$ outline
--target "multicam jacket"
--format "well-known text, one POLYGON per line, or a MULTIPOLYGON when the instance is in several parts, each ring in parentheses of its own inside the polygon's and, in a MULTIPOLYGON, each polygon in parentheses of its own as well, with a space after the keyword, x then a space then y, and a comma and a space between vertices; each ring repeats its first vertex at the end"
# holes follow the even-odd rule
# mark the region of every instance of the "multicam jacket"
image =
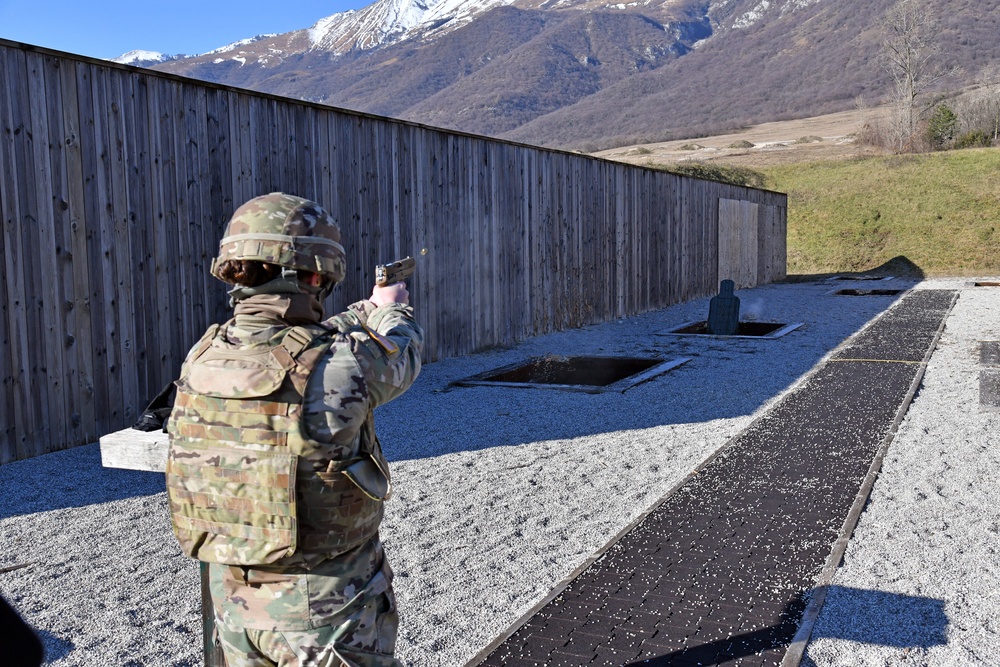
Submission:
POLYGON ((347 312, 321 323, 305 321, 293 326, 276 314, 288 310, 272 295, 251 297, 239 303, 234 320, 211 327, 190 352, 183 367, 169 427, 171 438, 166 480, 175 534, 187 554, 212 564, 213 595, 219 614, 248 628, 298 630, 324 625, 350 602, 380 594, 389 586, 391 577, 376 536, 390 486, 387 465, 374 432, 372 409, 402 394, 419 374, 422 333, 409 307, 396 304, 379 307, 365 300, 351 306, 347 312))

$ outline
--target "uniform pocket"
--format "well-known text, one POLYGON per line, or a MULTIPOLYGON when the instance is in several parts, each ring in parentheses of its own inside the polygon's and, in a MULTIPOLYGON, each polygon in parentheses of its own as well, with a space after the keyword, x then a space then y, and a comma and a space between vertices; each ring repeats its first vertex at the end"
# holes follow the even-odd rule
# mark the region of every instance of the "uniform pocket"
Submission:
POLYGON ((241 627, 262 630, 272 630, 277 629, 303 631, 309 630, 308 589, 306 575, 284 574, 249 568, 212 565, 210 580, 212 596, 218 610, 223 613, 227 623, 241 627))
POLYGON ((399 619, 394 592, 390 586, 379 598, 375 625, 377 634, 376 647, 377 653, 394 654, 398 631, 399 619))

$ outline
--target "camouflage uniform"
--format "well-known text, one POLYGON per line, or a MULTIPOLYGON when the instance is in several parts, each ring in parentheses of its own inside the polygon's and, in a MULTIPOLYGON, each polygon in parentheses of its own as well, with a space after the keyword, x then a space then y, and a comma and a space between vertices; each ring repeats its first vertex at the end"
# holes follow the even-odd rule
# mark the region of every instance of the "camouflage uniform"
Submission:
MULTIPOLYGON (((386 462, 374 432, 372 410, 404 392, 419 374, 422 333, 409 306, 359 301, 342 314, 321 322, 321 293, 287 292, 298 283, 288 274, 261 290, 236 289, 235 319, 210 328, 187 356, 178 384, 178 396, 169 424, 171 440, 167 477, 174 531, 187 554, 210 563, 210 583, 219 635, 229 666, 398 666, 393 656, 397 624, 391 572, 377 534, 391 485, 386 462)), ((343 274, 342 250, 329 229, 333 223, 312 202, 271 194, 240 207, 229 226, 219 258, 259 259, 298 269, 305 263, 336 283, 343 274), (307 235, 321 231, 329 237, 312 249, 333 256, 301 258, 304 242, 294 232, 304 217, 307 235), (272 223, 296 237, 290 249, 258 247, 276 241, 287 244, 287 233, 266 233, 272 223), (239 229, 244 207, 266 215, 239 229), (245 247, 226 250, 234 238, 245 247), (309 229, 308 218, 320 220, 309 229)))

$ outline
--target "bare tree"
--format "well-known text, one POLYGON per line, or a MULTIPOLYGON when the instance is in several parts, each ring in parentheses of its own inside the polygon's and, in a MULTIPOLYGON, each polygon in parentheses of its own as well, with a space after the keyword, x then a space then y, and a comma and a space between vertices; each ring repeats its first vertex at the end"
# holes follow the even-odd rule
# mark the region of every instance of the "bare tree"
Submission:
POLYGON ((955 109, 960 119, 961 131, 967 138, 980 134, 985 142, 996 144, 1000 138, 1000 67, 992 64, 984 68, 977 79, 975 87, 961 95, 955 102, 955 109))
POLYGON ((885 67, 893 81, 893 102, 894 112, 890 125, 892 148, 898 152, 911 149, 916 133, 918 120, 922 112, 934 105, 932 100, 921 107, 920 100, 924 94, 943 78, 955 71, 945 69, 939 62, 940 49, 931 41, 933 26, 926 0, 897 0, 886 14, 882 25, 883 33, 882 53, 885 67))
POLYGON ((984 117, 983 124, 992 137, 993 144, 997 143, 1000 138, 1000 67, 992 63, 981 72, 979 79, 980 102, 979 106, 984 117))

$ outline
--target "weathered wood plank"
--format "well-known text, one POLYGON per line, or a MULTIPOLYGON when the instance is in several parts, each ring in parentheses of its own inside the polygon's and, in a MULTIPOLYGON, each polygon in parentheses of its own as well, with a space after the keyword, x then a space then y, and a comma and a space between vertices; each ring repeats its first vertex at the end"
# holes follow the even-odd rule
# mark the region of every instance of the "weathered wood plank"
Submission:
MULTIPOLYGON (((47 110, 48 92, 45 80, 45 57, 40 54, 29 53, 27 59, 31 145, 31 158, 34 165, 32 177, 34 184, 33 219, 29 238, 33 240, 31 268, 32 278, 37 286, 34 314, 37 325, 32 331, 36 341, 40 338, 43 345, 36 345, 37 376, 41 381, 35 388, 40 402, 38 414, 50 414, 65 415, 67 411, 63 371, 65 334, 59 311, 62 296, 58 280, 53 279, 59 272, 54 223, 52 193, 54 185, 49 153, 50 135, 47 110)), ((39 431, 44 438, 61 444, 67 441, 66 419, 44 419, 39 431)), ((35 441, 30 449, 35 455, 44 453, 43 444, 35 441)))
POLYGON ((160 383, 165 384, 177 377, 181 361, 187 350, 203 333, 205 321, 204 295, 207 265, 202 262, 202 254, 205 250, 201 236, 200 201, 201 197, 200 174, 201 166, 206 160, 201 153, 200 144, 205 141, 203 134, 206 110, 203 99, 193 88, 173 83, 162 91, 172 111, 165 124, 164 139, 170 158, 166 165, 167 169, 165 184, 168 188, 165 197, 165 221, 175 253, 170 269, 170 283, 174 285, 172 297, 179 313, 174 319, 168 363, 160 383))
POLYGON ((108 429, 118 429, 125 425, 124 410, 125 399, 123 377, 129 372, 123 368, 119 326, 123 316, 118 296, 118 268, 116 264, 116 249, 120 241, 116 234, 111 193, 113 186, 111 155, 113 150, 108 123, 116 119, 107 116, 108 101, 103 70, 92 66, 88 75, 91 97, 94 102, 91 119, 94 139, 93 186, 92 221, 94 233, 90 244, 99 252, 97 262, 91 266, 100 272, 91 279, 100 286, 97 296, 101 303, 103 338, 100 346, 103 352, 103 366, 98 365, 98 372, 103 372, 107 380, 105 391, 98 396, 98 403, 104 405, 108 429))
POLYGON ((25 284, 20 269, 21 241, 18 190, 23 163, 18 160, 17 149, 18 137, 24 130, 16 124, 12 96, 19 79, 14 52, 0 48, 0 172, 7 176, 0 179, 0 257, 5 277, 0 293, 7 308, 1 311, 0 326, 0 384, 0 407, 6 417, 0 424, 0 464, 11 462, 23 453, 21 438, 28 416, 22 384, 24 352, 27 344, 26 328, 23 304, 26 298, 25 284))
POLYGON ((210 202, 211 178, 206 171, 212 159, 209 153, 209 126, 212 121, 208 113, 207 92, 204 88, 187 87, 181 90, 185 105, 184 128, 184 197, 186 205, 181 210, 185 221, 182 225, 188 236, 188 253, 189 279, 191 283, 191 317, 187 323, 181 347, 187 349, 199 339, 209 322, 210 302, 213 296, 210 287, 211 276, 209 272, 213 242, 205 227, 209 227, 206 212, 210 202))
POLYGON ((297 177, 298 187, 312 199, 318 200, 318 186, 319 146, 317 142, 317 118, 315 114, 310 108, 300 105, 295 105, 293 109, 299 155, 296 162, 298 169, 297 177))
POLYGON ((50 254, 53 267, 46 272, 55 301, 47 300, 48 316, 54 322, 61 357, 59 374, 62 382, 49 390, 59 393, 66 419, 62 421, 58 439, 63 442, 75 442, 81 439, 78 392, 79 360, 77 356, 74 314, 72 309, 73 279, 68 186, 66 140, 63 124, 63 109, 66 104, 60 73, 62 64, 72 68, 72 64, 56 58, 45 57, 42 61, 42 75, 45 87, 44 118, 48 132, 48 172, 51 177, 47 212, 52 234, 50 254))
POLYGON ((452 258, 447 256, 439 237, 448 232, 443 220, 434 218, 440 209, 438 204, 442 187, 441 150, 438 137, 425 130, 415 131, 417 148, 413 153, 416 174, 417 208, 421 233, 423 240, 422 247, 428 248, 427 265, 430 279, 426 284, 426 290, 423 295, 427 310, 425 335, 428 346, 435 351, 431 356, 443 356, 448 343, 444 338, 444 330, 441 325, 441 313, 448 296, 450 282, 447 277, 452 258))
POLYGON ((115 295, 117 303, 117 355, 120 367, 121 401, 121 424, 127 425, 135 422, 145 405, 140 393, 139 364, 136 353, 137 325, 135 298, 137 292, 134 269, 134 252, 131 242, 130 229, 133 225, 128 201, 129 165, 125 148, 127 139, 124 115, 127 108, 122 83, 127 74, 110 69, 103 79, 106 103, 104 108, 108 155, 107 166, 109 192, 107 206, 110 229, 114 235, 113 252, 115 295))
POLYGON ((178 372, 174 362, 180 343, 186 287, 179 279, 177 261, 180 251, 178 241, 176 208, 177 203, 176 149, 174 132, 176 111, 172 93, 172 82, 158 80, 150 88, 150 126, 153 169, 151 182, 154 208, 151 223, 154 227, 154 260, 156 280, 156 301, 160 304, 177 303, 179 307, 172 308, 158 318, 157 341, 157 362, 156 385, 162 387, 178 372))
POLYGON ((333 115, 324 111, 316 114, 315 121, 315 150, 316 160, 315 171, 317 201, 334 217, 343 232, 343 221, 339 219, 334 204, 335 200, 334 166, 337 162, 338 148, 331 135, 333 115))
POLYGON ((210 90, 206 102, 207 110, 208 161, 205 167, 210 184, 207 193, 209 200, 202 210, 205 217, 203 236, 205 245, 204 256, 204 270, 206 274, 206 323, 223 321, 229 314, 225 295, 226 287, 224 283, 210 276, 209 272, 212 259, 216 256, 219 243, 226 223, 233 209, 233 195, 234 181, 231 150, 230 95, 228 91, 210 90))
POLYGON ((157 327, 159 318, 159 309, 156 296, 156 270, 153 215, 153 169, 151 147, 150 123, 148 113, 148 78, 135 75, 122 80, 122 97, 124 116, 125 151, 129 229, 134 291, 133 298, 136 327, 134 348, 140 389, 139 404, 143 407, 159 392, 157 327))
POLYGON ((233 149, 235 180, 233 211, 243 203, 253 197, 255 193, 253 155, 254 145, 251 132, 251 97, 242 95, 234 95, 233 104, 235 108, 233 116, 234 123, 233 132, 234 142, 233 149))
POLYGON ((111 425, 115 429, 134 422, 141 409, 135 340, 136 323, 134 297, 133 250, 129 233, 131 226, 127 194, 129 166, 126 161, 121 81, 109 70, 96 69, 94 73, 95 98, 98 102, 95 110, 103 144, 99 173, 101 243, 103 251, 105 313, 108 318, 108 369, 113 378, 112 391, 108 398, 116 402, 118 415, 111 425))
POLYGON ((166 244, 160 256, 171 259, 159 263, 168 289, 159 295, 163 301, 177 303, 171 316, 161 317, 169 325, 169 333, 162 350, 162 368, 158 383, 162 386, 178 376, 181 362, 188 348, 185 331, 190 328, 191 292, 189 239, 181 213, 184 209, 183 197, 186 187, 184 168, 183 110, 179 84, 173 80, 164 82, 158 89, 161 102, 160 112, 161 156, 162 176, 161 223, 166 229, 166 244))
MULTIPOLYGON (((209 201, 205 209, 206 221, 204 236, 206 245, 205 256, 205 270, 209 272, 211 261, 216 255, 225 225, 233 209, 233 177, 231 155, 230 118, 232 111, 230 105, 230 93, 226 91, 210 91, 208 99, 208 112, 209 161, 207 165, 207 173, 210 180, 209 201)), ((206 321, 210 323, 224 320, 230 313, 226 294, 227 286, 213 277, 207 277, 208 299, 206 321)))
POLYGON ((58 177, 58 192, 53 192, 59 242, 64 250, 60 270, 63 318, 66 335, 66 352, 64 370, 67 393, 69 442, 92 441, 96 436, 96 409, 93 385, 92 328, 87 290, 91 278, 88 269, 82 164, 80 142, 81 131, 77 90, 76 63, 53 61, 54 70, 49 79, 50 89, 58 87, 61 104, 49 104, 50 122, 57 133, 52 148, 52 170, 58 177))

